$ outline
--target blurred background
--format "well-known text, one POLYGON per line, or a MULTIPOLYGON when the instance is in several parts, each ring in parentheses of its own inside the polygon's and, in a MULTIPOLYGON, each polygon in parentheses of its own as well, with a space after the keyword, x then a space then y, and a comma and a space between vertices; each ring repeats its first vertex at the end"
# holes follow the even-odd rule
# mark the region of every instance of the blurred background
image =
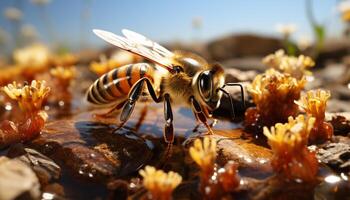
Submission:
POLYGON ((239 1, 224 0, 220 1, 199 0, 189 1, 182 0, 176 1, 169 1, 159 0, 151 1, 119 0, 120 1, 106 0, 101 1, 93 0, 78 0, 74 1, 64 0, 1 0, 0 5, 2 15, 0 19, 0 32, 2 49, 10 50, 31 41, 39 41, 51 46, 60 45, 75 51, 84 48, 102 47, 106 44, 91 33, 92 28, 99 28, 118 33, 124 28, 130 29, 143 34, 159 42, 180 42, 185 43, 210 41, 233 34, 240 34, 245 33, 282 38, 284 29, 289 28, 291 32, 291 41, 298 43, 315 42, 315 35, 313 27, 316 24, 322 26, 326 29, 325 33, 327 37, 341 37, 346 26, 340 19, 339 6, 342 1, 332 0, 323 0, 319 1, 309 0, 297 0, 293 1, 283 0, 271 0, 261 1, 257 0, 239 1))
POLYGON ((348 0, 296 0, 292 1, 284 0, 264 0, 231 1, 227 0, 217 1, 201 0, 187 1, 183 0, 173 1, 160 0, 148 1, 122 0, 118 1, 108 0, 99 1, 95 0, 1 0, 0 5, 1 12, 0 23, 0 66, 4 67, 21 62, 15 54, 15 50, 35 44, 44 45, 51 53, 59 55, 73 52, 80 63, 88 63, 93 60, 101 60, 101 55, 110 57, 114 48, 94 35, 91 30, 95 28, 104 29, 119 34, 124 27, 143 34, 153 40, 159 42, 172 50, 177 49, 191 50, 212 61, 219 61, 227 67, 233 67, 241 69, 262 69, 261 58, 282 48, 290 55, 306 54, 313 57, 316 61, 317 65, 322 67, 331 62, 344 62, 350 48, 349 36, 350 4, 348 0))

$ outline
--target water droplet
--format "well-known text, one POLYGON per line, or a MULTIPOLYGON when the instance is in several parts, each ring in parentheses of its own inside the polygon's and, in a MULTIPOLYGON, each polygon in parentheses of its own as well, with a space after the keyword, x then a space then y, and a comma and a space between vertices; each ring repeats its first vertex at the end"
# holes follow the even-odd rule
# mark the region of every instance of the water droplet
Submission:
POLYGON ((330 175, 326 177, 325 178, 324 180, 328 183, 333 184, 338 182, 342 180, 341 179, 339 176, 332 175, 330 175))
POLYGON ((303 180, 298 178, 294 180, 296 181, 294 182, 301 183, 303 182, 303 180))
POLYGON ((5 105, 5 109, 8 111, 11 111, 12 109, 12 105, 10 103, 6 103, 5 105))
POLYGON ((135 188, 136 186, 136 184, 134 183, 130 183, 129 186, 131 188, 135 188))
POLYGON ((342 173, 340 174, 342 178, 346 181, 348 181, 348 176, 346 174, 342 173))
POLYGON ((63 101, 59 101, 58 104, 61 108, 62 107, 65 105, 65 102, 63 101))
POLYGON ((218 171, 218 173, 224 173, 225 172, 225 168, 220 168, 218 171))
POLYGON ((240 181, 240 185, 244 185, 245 183, 245 182, 242 178, 240 181))
POLYGON ((42 199, 45 200, 50 200, 54 199, 55 195, 50 193, 44 192, 42 195, 42 199))
POLYGON ((309 82, 311 82, 315 80, 314 76, 306 76, 306 80, 309 82))

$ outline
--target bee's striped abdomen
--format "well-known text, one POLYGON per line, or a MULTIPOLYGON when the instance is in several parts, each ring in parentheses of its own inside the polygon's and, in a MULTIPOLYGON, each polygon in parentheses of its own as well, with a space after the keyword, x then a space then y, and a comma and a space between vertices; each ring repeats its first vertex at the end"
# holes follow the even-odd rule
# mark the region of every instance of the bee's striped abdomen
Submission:
POLYGON ((124 67, 117 68, 103 75, 92 84, 89 89, 87 95, 87 99, 90 103, 97 104, 107 104, 111 103, 115 101, 122 100, 126 98, 133 85, 140 79, 143 77, 148 77, 153 83, 153 79, 155 68, 149 64, 143 63, 139 63, 137 64, 131 64, 123 66, 124 67))

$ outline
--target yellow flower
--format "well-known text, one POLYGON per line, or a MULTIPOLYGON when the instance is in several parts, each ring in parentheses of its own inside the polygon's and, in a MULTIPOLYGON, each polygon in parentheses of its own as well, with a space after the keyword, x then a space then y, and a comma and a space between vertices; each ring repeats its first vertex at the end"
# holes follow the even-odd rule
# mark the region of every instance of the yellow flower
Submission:
POLYGON ((104 74, 117 67, 118 67, 118 63, 114 60, 108 60, 106 61, 96 62, 92 62, 90 65, 90 70, 100 76, 104 74))
POLYGON ((315 122, 315 118, 311 117, 310 118, 306 118, 302 115, 297 116, 294 120, 292 116, 288 118, 288 123, 283 124, 277 123, 273 128, 272 126, 270 130, 266 127, 264 127, 264 134, 268 139, 268 143, 271 147, 272 151, 276 154, 283 155, 287 152, 287 153, 291 153, 300 150, 300 147, 306 146, 308 141, 308 137, 315 122))
POLYGON ((314 127, 315 122, 315 118, 311 117, 306 118, 302 115, 300 115, 294 119, 291 116, 288 120, 288 123, 284 124, 279 123, 277 124, 269 130, 267 127, 264 127, 264 133, 273 152, 273 156, 271 161, 271 165, 276 173, 280 174, 285 179, 290 180, 307 181, 307 182, 315 180, 318 169, 318 162, 316 157, 315 152, 311 152, 307 147, 308 140, 311 133, 314 127))
POLYGON ((283 50, 279 50, 272 54, 271 54, 267 56, 263 59, 263 63, 268 66, 285 73, 289 74, 295 78, 300 79, 305 75, 312 75, 312 73, 307 69, 313 67, 315 64, 311 57, 300 55, 299 57, 291 56, 286 55, 284 51, 283 50))
POLYGON ((325 112, 327 103, 327 101, 330 97, 330 91, 320 90, 321 89, 314 91, 315 90, 309 91, 305 94, 307 95, 302 96, 300 100, 295 102, 298 106, 308 114, 314 117, 319 120, 323 120, 325 116, 325 112))
POLYGON ((17 82, 13 82, 13 84, 8 84, 7 86, 3 87, 3 91, 12 99, 16 100, 19 104, 20 108, 25 112, 31 113, 35 112, 36 113, 41 110, 42 104, 49 94, 50 88, 45 85, 45 81, 40 81, 32 80, 31 85, 27 85, 23 86, 20 84, 15 83, 17 82))
POLYGON ((50 74, 54 77, 60 80, 65 81, 70 81, 70 80, 75 78, 76 76, 76 68, 74 66, 66 67, 59 66, 50 70, 50 74))
POLYGON ((135 63, 141 61, 141 57, 130 53, 126 51, 117 51, 112 54, 110 58, 107 59, 105 55, 101 55, 100 57, 100 61, 98 62, 92 62, 90 65, 90 70, 100 76, 106 73, 115 68, 123 66, 127 64, 135 63))
POLYGON ((63 53, 65 54, 56 55, 52 56, 52 62, 54 66, 59 66, 68 67, 76 64, 78 60, 77 56, 73 55, 75 54, 67 53, 63 53))
MULTIPOLYGON (((293 100, 299 99, 301 90, 303 89, 306 82, 304 78, 300 80, 294 78, 287 74, 283 74, 273 69, 269 69, 263 74, 256 76, 251 85, 247 87, 248 91, 251 93, 253 100, 257 107, 259 113, 268 116, 278 111, 279 112, 283 112, 282 107, 277 107, 276 108, 277 104, 286 105, 292 104, 291 106, 283 106, 288 110, 293 109, 293 104, 293 100)), ((289 117, 292 113, 286 111, 285 113, 290 113, 289 117)), ((293 110, 290 111, 293 112, 293 110)))
POLYGON ((190 155, 195 162, 205 171, 210 169, 213 168, 216 158, 216 140, 208 137, 205 137, 203 140, 197 139, 194 142, 194 144, 189 150, 190 155))
POLYGON ((156 170, 154 167, 150 166, 146 166, 145 169, 140 170, 140 174, 143 178, 143 184, 146 189, 151 193, 152 197, 152 199, 171 199, 171 195, 173 190, 181 183, 182 179, 182 178, 178 173, 171 171, 167 173, 161 170, 156 170))

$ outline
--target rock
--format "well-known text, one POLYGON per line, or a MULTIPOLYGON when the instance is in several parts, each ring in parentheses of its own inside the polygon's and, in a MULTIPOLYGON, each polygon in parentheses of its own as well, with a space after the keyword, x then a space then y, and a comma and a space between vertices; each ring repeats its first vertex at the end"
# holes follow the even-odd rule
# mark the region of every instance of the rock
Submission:
POLYGON ((32 142, 31 146, 58 162, 62 164, 75 176, 94 181, 105 181, 110 178, 124 176, 136 171, 146 163, 152 156, 152 143, 140 137, 131 130, 124 128, 115 131, 116 127, 114 124, 99 122, 84 115, 83 117, 79 116, 74 119, 68 119, 58 120, 47 124, 41 135, 32 142))
POLYGON ((334 113, 345 112, 350 112, 350 107, 348 105, 348 101, 343 101, 336 99, 330 99, 327 104, 327 109, 328 107, 327 111, 330 112, 334 113))
POLYGON ((231 58, 226 60, 220 61, 220 62, 225 69, 236 69, 245 71, 250 70, 254 70, 260 72, 262 72, 266 70, 267 68, 262 62, 263 57, 246 57, 242 58, 231 58))
POLYGON ((238 129, 234 130, 226 131, 221 131, 217 130, 213 136, 211 136, 217 140, 218 157, 220 163, 225 163, 229 160, 232 160, 239 164, 239 168, 244 168, 255 169, 255 172, 251 170, 250 176, 257 174, 261 171, 265 173, 267 172, 271 172, 270 161, 272 157, 272 152, 270 149, 254 144, 251 139, 242 139, 242 134, 244 134, 242 130, 238 129))
POLYGON ((234 82, 232 83, 239 82, 249 82, 253 81, 253 80, 258 74, 258 72, 254 70, 243 71, 238 69, 232 68, 228 69, 226 69, 225 72, 226 76, 225 80, 227 83, 234 82))
POLYGON ((6 157, 0 157, 0 200, 11 200, 16 198, 20 198, 22 197, 26 199, 38 199, 41 193, 40 190, 40 184, 38 179, 35 174, 30 167, 26 164, 18 160, 14 159, 10 159, 6 157))
POLYGON ((222 38, 209 42, 208 46, 208 50, 212 59, 219 61, 227 60, 232 58, 241 57, 258 56, 262 57, 274 52, 279 49, 284 48, 281 40, 275 38, 257 35, 249 34, 242 34, 240 35, 233 35, 222 38))
POLYGON ((300 183, 292 181, 290 182, 284 181, 283 178, 277 176, 273 176, 266 179, 256 183, 252 185, 249 191, 249 198, 246 199, 261 200, 275 199, 292 200, 296 199, 301 200, 306 200, 313 199, 313 191, 316 184, 314 183, 300 183))
POLYGON ((121 180, 112 180, 114 181, 110 181, 107 185, 108 191, 109 189, 108 199, 112 200, 115 199, 128 199, 128 182, 121 180))
POLYGON ((17 145, 11 146, 8 152, 8 156, 17 160, 19 160, 31 167, 36 174, 39 179, 42 186, 49 184, 50 181, 56 180, 60 178, 61 169, 54 161, 33 149, 28 148, 24 148, 23 145, 19 144, 17 145))
POLYGON ((262 170, 270 168, 270 161, 272 157, 272 153, 270 149, 255 144, 249 139, 241 139, 242 130, 239 129, 231 131, 216 131, 217 136, 212 136, 217 139, 218 143, 217 144, 217 148, 219 149, 219 153, 218 158, 225 161, 232 160, 239 163, 240 167, 246 167, 258 169, 262 169, 262 170))
POLYGON ((336 98, 342 101, 348 102, 350 99, 350 89, 348 87, 341 85, 337 85, 337 86, 331 89, 333 98, 336 98))
POLYGON ((350 112, 340 112, 330 113, 326 112, 326 116, 325 117, 326 121, 330 122, 334 128, 334 134, 337 135, 349 135, 350 131, 350 112))
POLYGON ((318 66, 324 66, 328 62, 340 62, 347 55, 350 48, 350 42, 348 38, 331 38, 333 39, 329 39, 324 42, 324 45, 316 60, 317 67, 318 66))
POLYGON ((63 186, 59 184, 55 183, 45 186, 42 190, 43 190, 42 199, 64 199, 65 193, 63 186))
POLYGON ((331 142, 333 143, 328 143, 321 146, 317 148, 317 153, 316 155, 319 160, 338 172, 341 173, 341 172, 346 173, 349 175, 350 169, 350 143, 345 143, 339 142, 335 143, 331 142))
POLYGON ((342 79, 347 69, 347 68, 344 64, 338 63, 331 63, 333 64, 328 64, 325 68, 315 73, 315 77, 318 78, 322 79, 323 84, 327 85, 330 84, 338 83, 343 80, 342 79))
POLYGON ((341 115, 334 115, 330 121, 329 121, 332 125, 334 129, 334 135, 343 135, 345 136, 350 134, 350 121, 345 117, 341 115))

